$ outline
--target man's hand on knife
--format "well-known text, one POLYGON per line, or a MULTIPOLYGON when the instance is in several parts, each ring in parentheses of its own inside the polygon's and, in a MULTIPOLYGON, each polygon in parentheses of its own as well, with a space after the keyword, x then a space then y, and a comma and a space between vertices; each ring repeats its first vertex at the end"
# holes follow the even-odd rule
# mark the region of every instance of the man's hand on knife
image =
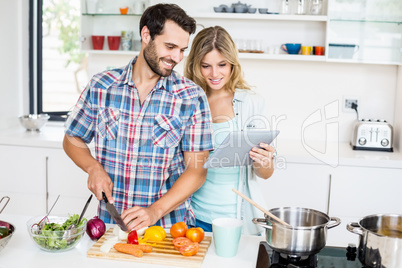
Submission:
POLYGON ((88 189, 92 192, 93 192, 96 197, 98 200, 102 200, 102 192, 104 192, 109 202, 110 203, 114 203, 114 198, 113 200, 112 194, 113 184, 109 176, 105 171, 101 165, 95 167, 90 169, 88 173, 89 174, 88 181, 88 189))

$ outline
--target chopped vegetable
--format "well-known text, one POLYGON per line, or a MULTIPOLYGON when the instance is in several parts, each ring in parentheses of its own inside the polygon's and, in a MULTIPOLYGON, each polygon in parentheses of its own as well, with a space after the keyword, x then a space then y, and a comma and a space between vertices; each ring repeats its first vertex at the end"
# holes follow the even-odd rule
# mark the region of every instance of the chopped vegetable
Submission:
POLYGON ((114 245, 113 243, 103 243, 100 247, 100 251, 106 253, 108 253, 110 250, 114 245))
POLYGON ((137 248, 141 250, 145 253, 151 253, 152 251, 152 246, 143 244, 141 245, 133 245, 132 244, 133 248, 137 248))
POLYGON ((192 241, 186 237, 176 237, 178 238, 174 238, 172 242, 174 246, 174 247, 176 250, 180 250, 181 247, 189 244, 193 242, 192 241))
POLYGON ((129 235, 128 233, 127 242, 129 244, 134 244, 138 245, 138 237, 137 232, 134 228, 134 230, 130 231, 129 235))
POLYGON ((183 245, 185 246, 180 247, 180 253, 184 256, 192 256, 198 253, 199 248, 199 244, 197 242, 193 242, 187 245, 183 245))
POLYGON ((113 230, 113 234, 117 236, 120 240, 124 240, 127 239, 128 235, 128 233, 123 231, 118 225, 115 225, 114 229, 113 230))
POLYGON ((118 236, 112 235, 113 236, 109 236, 105 237, 105 242, 103 243, 107 242, 112 243, 112 242, 117 243, 119 241, 118 236))
POLYGON ((118 240, 118 236, 113 235, 111 236, 107 236, 106 235, 105 240, 101 246, 100 249, 101 252, 108 253, 110 250, 116 243, 120 243, 121 241, 118 240))
POLYGON ((138 245, 129 244, 123 243, 118 243, 114 245, 114 248, 118 251, 123 253, 130 254, 136 257, 142 257, 143 255, 143 251, 137 247, 138 245))
POLYGON ((148 226, 146 227, 144 227, 138 230, 137 231, 137 235, 140 236, 144 235, 144 234, 146 230, 147 228, 148 230, 148 226))
POLYGON ((153 229, 158 230, 162 235, 164 240, 166 238, 167 234, 164 228, 160 226, 152 226, 147 229, 153 229))
POLYGON ((9 228, 2 226, 0 226, 0 238, 4 238, 9 235, 9 228))
POLYGON ((144 238, 145 241, 161 241, 165 239, 166 235, 166 233, 161 231, 159 228, 153 228, 158 226, 151 226, 145 231, 144 238))

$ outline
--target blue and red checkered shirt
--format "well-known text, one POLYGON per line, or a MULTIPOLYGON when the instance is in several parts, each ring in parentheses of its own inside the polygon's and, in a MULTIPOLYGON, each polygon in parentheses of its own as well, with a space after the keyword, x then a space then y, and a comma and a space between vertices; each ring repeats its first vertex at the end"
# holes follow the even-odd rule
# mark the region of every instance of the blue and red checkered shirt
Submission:
MULTIPOLYGON (((95 157, 102 165, 113 181, 113 192, 114 204, 120 214, 125 209, 135 206, 148 207, 166 193, 185 170, 183 151, 205 151, 213 149, 211 134, 211 116, 206 96, 203 90, 193 82, 173 71, 169 77, 161 77, 141 106, 138 91, 132 80, 132 70, 137 58, 133 58, 125 68, 114 69, 97 74, 91 80, 81 95, 66 123, 66 135, 80 137, 84 142, 89 143, 93 140, 95 147, 95 157)), ((189 224, 194 224, 194 215, 192 211, 189 199, 159 220, 156 224, 168 228, 173 224, 179 221, 185 221, 189 224)), ((101 200, 99 208, 99 216, 105 223, 114 223, 101 200)))

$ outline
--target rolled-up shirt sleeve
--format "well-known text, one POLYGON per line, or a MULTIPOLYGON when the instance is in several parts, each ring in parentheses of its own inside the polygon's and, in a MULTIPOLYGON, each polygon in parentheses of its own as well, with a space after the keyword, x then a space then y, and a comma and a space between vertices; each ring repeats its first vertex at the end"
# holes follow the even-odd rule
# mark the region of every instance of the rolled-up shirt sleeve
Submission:
POLYGON ((90 85, 88 85, 81 94, 79 99, 74 107, 65 124, 65 134, 67 135, 81 138, 85 143, 90 143, 94 135, 95 130, 94 129, 95 126, 94 121, 96 117, 96 111, 93 107, 91 100, 90 85))

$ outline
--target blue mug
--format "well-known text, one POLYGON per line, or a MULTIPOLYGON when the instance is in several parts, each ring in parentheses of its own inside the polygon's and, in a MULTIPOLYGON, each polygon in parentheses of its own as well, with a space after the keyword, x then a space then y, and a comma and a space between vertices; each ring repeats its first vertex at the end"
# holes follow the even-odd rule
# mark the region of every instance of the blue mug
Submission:
POLYGON ((299 43, 286 43, 281 45, 281 50, 282 50, 289 54, 299 54, 299 52, 301 48, 301 44, 299 43))

